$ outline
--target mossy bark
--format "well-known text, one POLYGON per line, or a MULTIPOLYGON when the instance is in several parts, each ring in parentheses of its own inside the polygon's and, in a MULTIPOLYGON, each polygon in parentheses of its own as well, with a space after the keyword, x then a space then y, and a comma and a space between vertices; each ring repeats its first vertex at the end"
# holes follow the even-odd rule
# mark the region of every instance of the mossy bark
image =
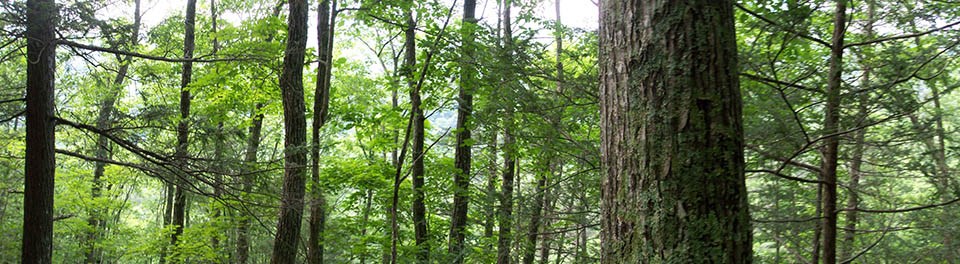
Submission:
POLYGON ((737 71, 737 61, 732 2, 709 0, 643 1, 608 1, 602 3, 600 36, 602 157, 605 173, 602 182, 602 263, 750 263, 752 259, 750 222, 744 178, 742 108, 737 71))

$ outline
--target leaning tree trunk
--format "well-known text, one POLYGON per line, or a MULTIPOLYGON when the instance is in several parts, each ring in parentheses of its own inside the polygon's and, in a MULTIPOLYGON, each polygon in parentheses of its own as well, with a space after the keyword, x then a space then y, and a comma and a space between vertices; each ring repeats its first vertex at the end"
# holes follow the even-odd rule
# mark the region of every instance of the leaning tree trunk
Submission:
MULTIPOLYGON (((244 159, 244 169, 249 173, 241 179, 242 194, 248 194, 252 191, 253 181, 251 178, 254 174, 249 174, 256 171, 257 154, 259 150, 263 120, 264 116, 260 112, 264 104, 258 103, 252 113, 252 122, 246 144, 244 159)), ((237 249, 237 256, 236 260, 238 264, 246 264, 249 259, 249 232, 250 220, 248 215, 240 218, 237 228, 237 239, 236 243, 237 249)))
POLYGON ((306 143, 306 129, 304 91, 302 79, 307 36, 307 28, 308 8, 306 0, 289 0, 288 34, 279 84, 282 92, 282 98, 284 121, 284 149, 285 157, 283 186, 282 190, 279 220, 271 259, 271 263, 276 264, 296 263, 301 223, 304 205, 305 181, 307 160, 306 143))
POLYGON ((25 180, 24 192, 23 227, 21 251, 21 263, 52 264, 53 236, 53 223, 55 160, 54 146, 55 142, 54 104, 56 59, 55 28, 58 10, 54 0, 28 0, 26 14, 27 28, 25 34, 27 45, 27 60, 26 106, 25 110, 26 124, 24 171, 25 180))
MULTIPOLYGON (((112 116, 117 96, 122 87, 132 60, 132 56, 127 55, 120 62, 120 67, 113 82, 113 87, 110 88, 107 95, 101 99, 98 110, 99 112, 96 122, 97 128, 103 131, 109 130, 113 122, 112 116)), ((106 222, 103 218, 103 213, 99 208, 95 208, 88 220, 88 225, 92 228, 87 237, 87 250, 85 263, 101 263, 102 251, 97 245, 96 241, 100 239, 105 228, 106 222)), ((102 179, 104 174, 106 163, 101 161, 96 161, 94 164, 94 171, 91 190, 91 198, 95 200, 102 196, 101 192, 103 186, 102 179)), ((98 135, 95 156, 97 160, 105 160, 109 159, 110 153, 110 141, 105 135, 98 135)), ((131 47, 135 47, 138 43, 138 39, 141 17, 140 12, 141 0, 136 0, 135 3, 133 28, 129 39, 131 47)))
POLYGON ((750 221, 744 177, 742 107, 738 79, 733 4, 730 0, 685 0, 669 1, 603 1, 600 14, 601 145, 604 174, 602 182, 602 250, 601 263, 750 263, 752 258, 750 221))
MULTIPOLYGON (((325 213, 326 202, 320 182, 319 171, 319 161, 320 149, 319 142, 320 130, 327 120, 329 105, 330 85, 332 64, 333 30, 334 26, 330 0, 324 0, 319 2, 318 13, 318 24, 317 28, 318 36, 318 55, 319 59, 313 109, 314 113, 312 126, 311 161, 311 196, 309 226, 309 237, 307 245, 307 264, 318 264, 323 263, 323 255, 324 247, 322 242, 326 218, 325 213)), ((334 1, 333 10, 336 10, 336 1, 334 1)))
MULTIPOLYGON (((177 144, 175 154, 175 160, 181 172, 186 170, 190 112, 191 94, 189 86, 192 76, 192 61, 194 49, 195 43, 195 34, 196 0, 188 0, 187 5, 185 18, 184 51, 183 58, 189 60, 183 62, 181 75, 180 98, 180 118, 177 130, 177 144)), ((186 203, 187 203, 185 190, 187 185, 186 178, 177 175, 173 181, 177 183, 173 195, 172 223, 174 226, 174 232, 171 236, 171 241, 170 246, 174 247, 174 251, 171 255, 176 257, 176 245, 178 240, 184 229, 186 216, 186 203)))
POLYGON ((471 131, 469 126, 473 105, 473 95, 476 84, 475 77, 477 73, 475 55, 475 45, 474 41, 477 22, 475 16, 476 0, 464 0, 463 25, 461 29, 462 44, 461 42, 460 66, 461 70, 458 100, 459 104, 456 128, 455 164, 453 209, 449 239, 448 254, 452 256, 451 262, 455 264, 463 264, 465 251, 463 251, 468 214, 469 187, 471 172, 472 154, 471 131))

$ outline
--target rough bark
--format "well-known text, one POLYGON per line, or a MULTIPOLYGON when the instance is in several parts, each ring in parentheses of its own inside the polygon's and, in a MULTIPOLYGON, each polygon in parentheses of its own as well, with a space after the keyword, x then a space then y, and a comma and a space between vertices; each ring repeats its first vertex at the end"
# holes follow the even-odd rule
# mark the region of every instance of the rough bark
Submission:
MULTIPOLYGON (((330 84, 332 68, 333 26, 330 0, 324 0, 319 2, 318 11, 318 24, 317 28, 318 36, 318 55, 319 61, 317 71, 317 80, 313 106, 314 116, 312 125, 311 162, 311 196, 309 226, 309 235, 307 247, 307 264, 318 264, 323 263, 323 236, 326 218, 325 214, 326 200, 320 182, 319 172, 320 138, 320 130, 327 120, 329 105, 330 84)), ((337 4, 334 0, 333 9, 335 10, 337 4)))
POLYGON ((842 59, 846 21, 846 0, 837 0, 834 18, 828 78, 826 93, 826 98, 823 134, 827 135, 822 149, 821 176, 823 189, 822 200, 823 211, 822 230, 822 263, 827 264, 836 263, 837 221, 837 174, 839 147, 839 137, 835 135, 839 130, 841 98, 842 70, 842 59))
POLYGON ((472 114, 473 102, 473 93, 475 89, 477 69, 476 69, 474 36, 477 25, 477 19, 475 18, 476 0, 465 0, 461 34, 462 41, 460 51, 460 78, 458 100, 459 106, 456 127, 455 165, 456 171, 454 175, 453 197, 453 212, 451 218, 451 226, 449 238, 448 254, 452 256, 451 262, 455 264, 463 263, 465 253, 463 249, 468 215, 469 191, 472 158, 471 147, 471 129, 468 123, 472 114))
MULTIPOLYGON (((128 55, 124 57, 120 62, 120 66, 113 82, 113 86, 108 91, 108 93, 99 103, 98 109, 99 113, 96 122, 97 128, 104 131, 109 130, 112 126, 114 120, 112 118, 115 104, 118 94, 122 89, 123 84, 133 57, 128 55)), ((96 207, 88 220, 88 223, 92 229, 87 235, 87 248, 85 263, 100 263, 102 260, 102 251, 97 245, 96 241, 100 239, 107 221, 103 219, 103 213, 96 207)), ((91 197, 94 201, 102 196, 101 192, 103 187, 102 178, 104 174, 106 162, 98 161, 94 163, 94 170, 91 191, 91 197)), ((110 153, 110 141, 105 135, 98 135, 96 145, 95 158, 99 160, 105 160, 109 159, 110 153)), ((131 47, 135 47, 138 43, 138 39, 140 26, 141 17, 140 13, 141 1, 137 0, 135 2, 133 30, 129 39, 131 47)))
MULTIPOLYGON (((175 159, 181 170, 185 170, 187 161, 187 151, 189 142, 190 110, 192 96, 189 87, 192 77, 192 68, 193 66, 191 61, 185 61, 182 65, 180 89, 180 118, 177 129, 177 144, 175 152, 175 159)), ((171 224, 174 225, 174 232, 171 236, 171 241, 170 245, 175 248, 179 237, 183 232, 186 222, 186 207, 187 202, 185 189, 187 185, 182 177, 176 176, 173 181, 177 183, 174 190, 172 217, 171 224)), ((195 32, 196 0, 188 0, 184 22, 185 30, 183 52, 183 58, 188 59, 192 59, 195 45, 195 32)), ((176 250, 170 254, 176 258, 176 250)))
POLYGON ((276 264, 296 263, 301 224, 304 206, 305 182, 307 161, 306 140, 306 129, 304 91, 302 78, 306 44, 307 40, 307 21, 309 9, 305 0, 288 0, 289 12, 287 24, 288 34, 279 84, 282 92, 282 96, 284 127, 284 176, 278 225, 271 259, 271 263, 276 264))
POLYGON ((56 61, 55 28, 58 10, 54 0, 27 0, 26 5, 26 28, 25 36, 27 44, 26 123, 24 174, 23 232, 21 250, 21 263, 38 263, 45 264, 52 263, 53 237, 53 222, 55 159, 54 147, 55 143, 54 101, 56 61))
POLYGON ((603 163, 601 222, 602 263, 750 263, 752 256, 751 234, 744 174, 742 108, 738 79, 733 5, 732 1, 700 0, 665 1, 642 0, 629 2, 613 1, 602 2, 600 14, 600 59, 601 159, 603 163))

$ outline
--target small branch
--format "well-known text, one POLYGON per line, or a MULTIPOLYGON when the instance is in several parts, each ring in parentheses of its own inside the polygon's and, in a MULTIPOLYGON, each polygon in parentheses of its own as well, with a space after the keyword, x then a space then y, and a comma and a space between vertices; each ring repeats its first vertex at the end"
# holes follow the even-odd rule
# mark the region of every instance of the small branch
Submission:
POLYGON ((883 42, 895 40, 918 37, 926 35, 940 31, 960 24, 960 20, 946 25, 941 27, 936 28, 926 31, 903 35, 880 38, 875 39, 862 42, 845 44, 844 48, 867 45, 883 42))
POLYGON ((773 175, 782 178, 790 180, 808 183, 825 183, 825 182, 818 180, 811 180, 787 175, 776 171, 763 169, 760 169, 756 170, 747 170, 744 172, 749 173, 765 173, 773 175))
POLYGON ((848 208, 842 209, 839 211, 855 211, 867 213, 899 213, 915 211, 944 206, 946 206, 960 201, 960 197, 952 200, 940 203, 908 208, 896 209, 872 209, 852 208, 848 208))
POLYGON ((180 63, 183 62, 199 62, 197 63, 212 62, 239 61, 266 60, 263 58, 226 58, 202 59, 203 56, 188 59, 186 58, 173 58, 150 55, 139 53, 120 50, 116 49, 97 46, 79 43, 73 41, 60 39, 57 43, 71 47, 83 49, 100 52, 104 52, 113 54, 124 55, 145 59, 159 61, 180 63))
POLYGON ((755 12, 748 9, 739 3, 734 3, 737 8, 750 15, 767 23, 777 27, 783 30, 796 35, 802 38, 815 42, 824 46, 825 47, 829 48, 833 45, 825 41, 820 39, 800 32, 788 27, 781 25, 778 23, 755 12))

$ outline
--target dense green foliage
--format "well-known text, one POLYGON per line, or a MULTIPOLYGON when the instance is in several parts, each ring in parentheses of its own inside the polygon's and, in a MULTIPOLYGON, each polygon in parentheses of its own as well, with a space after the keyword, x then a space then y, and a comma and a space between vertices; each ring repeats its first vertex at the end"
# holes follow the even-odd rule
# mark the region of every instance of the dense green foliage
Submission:
MULTIPOLYGON (((424 190, 430 259, 441 263, 448 259, 448 238, 453 210, 455 129, 462 62, 469 61, 475 70, 472 115, 466 124, 471 130, 472 159, 464 251, 465 263, 495 263, 499 229, 511 223, 513 263, 519 263, 527 250, 532 214, 541 216, 534 236, 539 263, 597 263, 600 258, 600 133, 597 29, 566 26, 553 13, 555 1, 512 0, 512 42, 504 43, 500 1, 477 2, 475 38, 463 43, 460 1, 343 0, 335 3, 329 115, 316 141, 319 145, 319 186, 308 184, 306 194, 324 193, 326 216, 322 240, 326 263, 389 263, 392 240, 391 204, 397 192, 397 264, 416 261, 410 168, 415 158, 425 161, 424 190), (408 77, 419 83, 425 117, 425 155, 417 158, 404 151, 410 117, 408 77), (511 219, 497 219, 505 157, 517 157, 511 219), (414 10, 417 46, 415 70, 405 76, 403 69, 405 10, 414 10), (461 43, 474 45, 471 60, 462 59, 461 43), (504 140, 508 130, 515 142, 504 140)), ((286 2, 274 0, 198 0, 193 73, 188 89, 193 95, 185 166, 176 166, 177 124, 182 121, 179 111, 185 4, 175 1, 144 1, 141 14, 134 14, 134 0, 62 0, 59 12, 56 87, 56 170, 53 263, 81 263, 94 248, 103 263, 207 263, 237 263, 240 223, 249 223, 249 263, 268 263, 277 227, 284 167, 283 109, 278 81, 287 37, 286 2), (169 182, 187 189, 186 226, 176 245, 169 245, 175 226, 164 225, 169 182), (117 96, 109 128, 97 128, 103 98, 117 96), (245 159, 257 117, 262 115, 262 134, 253 161, 245 159), (106 162, 101 189, 95 192, 94 172, 97 162, 106 162), (99 136, 110 139, 106 159, 96 157, 99 136), (114 81, 130 52, 134 55, 122 83, 114 81), (145 17, 133 42, 136 15, 145 17), (210 4, 216 4, 217 27, 214 31, 210 4)), ((949 1, 848 1, 840 91, 839 133, 824 133, 824 117, 835 0, 737 1, 736 20, 746 164, 755 263, 816 263, 822 250, 821 149, 826 138, 839 138, 838 258, 859 263, 956 263, 960 257, 957 168, 960 162, 956 141, 958 68, 955 63, 960 5, 949 1)), ((24 125, 26 50, 24 0, 0 2, 0 167, 0 262, 17 262, 23 237, 24 125)), ((316 1, 309 1, 311 25, 304 71, 305 100, 312 103, 317 83, 316 1)), ((307 104, 307 123, 316 116, 307 104)), ((298 259, 306 259, 306 248, 300 247, 298 259)))

